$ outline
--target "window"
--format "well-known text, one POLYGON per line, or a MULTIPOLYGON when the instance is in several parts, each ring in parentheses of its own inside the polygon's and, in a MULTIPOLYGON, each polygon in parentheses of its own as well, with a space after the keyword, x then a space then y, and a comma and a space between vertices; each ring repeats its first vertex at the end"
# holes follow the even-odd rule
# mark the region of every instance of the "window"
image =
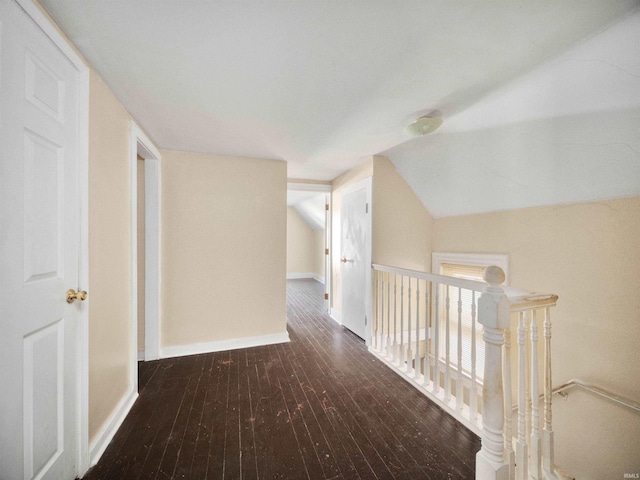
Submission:
MULTIPOLYGON (((475 312, 477 312, 477 305, 479 294, 466 289, 450 286, 448 292, 450 308, 449 313, 449 364, 457 368, 458 362, 458 336, 459 326, 458 317, 460 321, 462 355, 462 370, 471 376, 472 364, 473 337, 475 337, 476 377, 482 379, 484 371, 484 346, 482 325, 477 322, 477 313, 475 320, 475 329, 473 323, 472 306, 475 302, 475 312), (458 304, 460 300, 462 306, 460 318, 458 314, 458 304)), ((433 253, 433 273, 469 280, 482 281, 485 267, 492 265, 500 266, 508 276, 508 255, 457 254, 433 253)), ((439 356, 441 361, 446 361, 446 307, 447 287, 441 284, 439 294, 441 299, 438 309, 438 316, 440 323, 440 343, 439 356)))

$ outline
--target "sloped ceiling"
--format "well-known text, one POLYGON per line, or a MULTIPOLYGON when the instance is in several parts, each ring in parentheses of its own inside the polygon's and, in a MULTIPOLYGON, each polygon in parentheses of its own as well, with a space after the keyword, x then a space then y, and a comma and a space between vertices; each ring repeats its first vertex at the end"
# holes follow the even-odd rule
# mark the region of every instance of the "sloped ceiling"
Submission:
POLYGON ((270 0, 218 1, 144 0, 40 0, 43 5, 160 148, 282 159, 288 162, 289 177, 329 181, 373 154, 387 154, 433 215, 443 216, 640 194, 640 2, 636 0, 447 1, 425 0, 282 1, 270 0), (431 136, 411 140, 401 132, 404 126, 418 116, 434 112, 443 117, 444 125, 431 136))
POLYGON ((304 191, 289 189, 287 193, 287 205, 294 208, 301 216, 306 223, 314 230, 325 230, 325 193, 319 193, 316 191, 304 191))
POLYGON ((437 217, 546 205, 562 204, 640 194, 640 13, 636 13, 478 101, 462 112, 447 119, 446 125, 434 135, 405 142, 385 152, 433 215, 437 217))

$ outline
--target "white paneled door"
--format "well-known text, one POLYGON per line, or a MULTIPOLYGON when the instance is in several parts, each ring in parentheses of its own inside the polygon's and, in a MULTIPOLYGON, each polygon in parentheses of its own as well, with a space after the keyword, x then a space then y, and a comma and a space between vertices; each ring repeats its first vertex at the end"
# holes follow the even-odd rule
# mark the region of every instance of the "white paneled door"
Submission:
POLYGON ((80 73, 16 1, 0 0, 0 240, 1 244, 0 299, 0 479, 75 479, 79 454, 79 327, 80 309, 86 308, 79 300, 68 304, 66 294, 69 289, 78 289, 80 228, 79 161, 80 73))
POLYGON ((369 178, 348 187, 343 191, 341 209, 341 266, 342 324, 361 338, 367 339, 367 304, 369 297, 370 289, 371 251, 371 179, 369 178))

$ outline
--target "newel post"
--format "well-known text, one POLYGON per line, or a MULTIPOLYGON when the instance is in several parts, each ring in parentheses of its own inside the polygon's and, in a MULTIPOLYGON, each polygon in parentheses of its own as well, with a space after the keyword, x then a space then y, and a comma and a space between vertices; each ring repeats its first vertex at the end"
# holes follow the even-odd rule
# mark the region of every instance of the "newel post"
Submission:
POLYGON ((478 320, 483 326, 484 331, 483 336, 485 343, 485 359, 483 389, 482 428, 482 446, 476 457, 476 480, 509 480, 509 465, 506 460, 503 432, 504 428, 504 407, 502 364, 502 347, 504 343, 504 330, 510 326, 510 306, 501 284, 505 281, 505 272, 497 266, 489 266, 484 273, 484 279, 489 285, 478 301, 478 320))

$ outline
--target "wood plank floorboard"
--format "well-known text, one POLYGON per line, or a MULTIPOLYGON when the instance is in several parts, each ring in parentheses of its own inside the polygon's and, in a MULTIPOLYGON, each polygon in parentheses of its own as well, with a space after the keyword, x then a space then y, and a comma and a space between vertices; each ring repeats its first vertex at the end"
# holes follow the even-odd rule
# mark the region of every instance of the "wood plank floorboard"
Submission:
POLYGON ((226 479, 359 480, 473 479, 475 475, 475 454, 480 448, 480 439, 368 353, 363 341, 324 314, 323 286, 314 280, 288 280, 287 315, 290 343, 139 363, 139 398, 100 460, 83 478, 89 480, 189 479, 226 479))

